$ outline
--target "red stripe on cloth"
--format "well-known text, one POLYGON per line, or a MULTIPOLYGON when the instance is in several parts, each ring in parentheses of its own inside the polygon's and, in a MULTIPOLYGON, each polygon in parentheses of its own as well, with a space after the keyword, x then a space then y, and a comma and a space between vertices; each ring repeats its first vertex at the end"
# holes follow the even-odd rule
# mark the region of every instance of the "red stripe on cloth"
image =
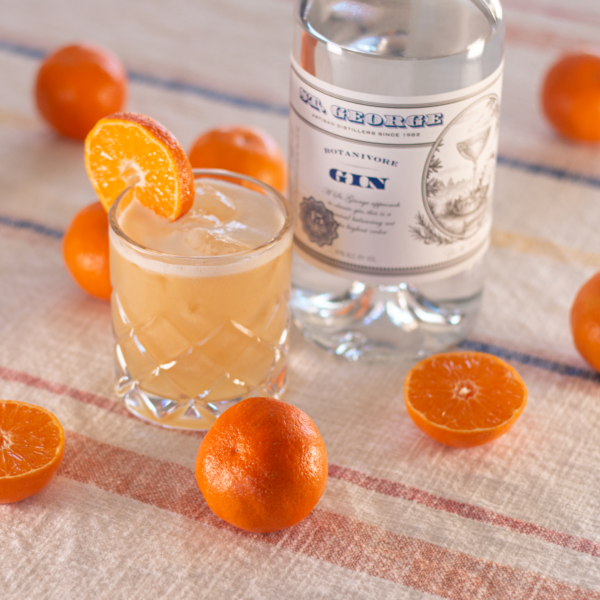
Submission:
POLYGON ((76 389, 60 383, 49 381, 27 373, 0 366, 0 379, 7 381, 12 381, 37 389, 50 392, 54 394, 66 396, 83 403, 90 404, 105 410, 124 416, 133 416, 121 403, 92 393, 76 389))
POLYGON ((559 20, 587 25, 600 25, 600 11, 578 10, 572 6, 553 6, 548 4, 546 0, 522 2, 524 0, 502 0, 502 6, 511 17, 513 9, 515 11, 533 14, 537 16, 543 16, 559 20))
POLYGON ((556 531, 524 521, 499 514, 491 510, 461 502, 437 496, 420 489, 400 483, 373 477, 348 468, 329 464, 329 476, 333 478, 343 480, 368 490, 385 495, 412 501, 430 508, 457 515, 472 520, 508 529, 524 535, 536 537, 544 541, 566 548, 595 556, 600 558, 600 544, 591 540, 556 531))
MULTIPOLYGON (((128 411, 120 401, 116 401, 108 398, 74 388, 60 383, 49 381, 27 373, 0 366, 0 379, 16 382, 33 388, 68 397, 83 403, 92 405, 119 415, 134 419, 137 423, 146 423, 128 411)), ((194 437, 203 437, 205 432, 178 430, 179 433, 194 437)), ((163 429, 172 432, 177 431, 172 429, 163 429)), ((156 425, 147 424, 153 427, 156 425)))
POLYGON ((533 46, 543 48, 550 48, 555 51, 570 52, 577 52, 590 47, 597 47, 598 43, 583 40, 579 38, 566 36, 551 31, 540 29, 534 29, 530 27, 522 27, 514 23, 507 23, 506 30, 506 41, 511 45, 514 43, 526 46, 533 46))
MULTIPOLYGON (((505 516, 490 510, 473 505, 437 496, 423 490, 397 482, 373 477, 348 468, 329 464, 329 476, 375 492, 416 502, 429 508, 455 514, 461 517, 508 529, 523 535, 529 535, 557 545, 594 556, 600 556, 600 544, 594 541, 549 529, 524 521, 505 516)), ((82 391, 59 383, 48 381, 32 375, 0 366, 0 379, 17 382, 32 387, 60 395, 64 395, 84 403, 90 404, 133 419, 139 420, 124 408, 122 404, 101 396, 82 391)), ((179 430, 166 430, 196 437, 202 437, 204 433, 179 430)))
POLYGON ((218 519, 210 510, 198 490, 193 472, 179 465, 154 459, 96 441, 73 432, 68 432, 65 456, 59 475, 120 495, 259 542, 281 547, 322 561, 451 600, 461 600, 465 598, 527 600, 600 600, 600 594, 550 579, 535 573, 506 566, 384 530, 356 519, 321 510, 314 510, 304 521, 289 529, 268 534, 253 534, 239 530, 218 519))

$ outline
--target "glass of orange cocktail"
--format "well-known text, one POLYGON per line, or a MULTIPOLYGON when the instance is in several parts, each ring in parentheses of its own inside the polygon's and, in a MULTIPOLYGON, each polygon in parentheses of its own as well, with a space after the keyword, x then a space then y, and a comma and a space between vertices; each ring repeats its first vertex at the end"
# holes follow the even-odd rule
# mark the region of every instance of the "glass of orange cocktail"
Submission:
POLYGON ((289 205, 283 196, 265 184, 245 176, 217 170, 194 170, 196 193, 193 207, 176 221, 170 222, 142 206, 127 192, 122 193, 110 210, 110 266, 113 289, 112 314, 115 342, 116 391, 130 411, 143 419, 168 427, 204 430, 209 428, 218 416, 235 402, 253 395, 280 397, 284 390, 289 320, 288 304, 290 281, 292 236, 289 205))

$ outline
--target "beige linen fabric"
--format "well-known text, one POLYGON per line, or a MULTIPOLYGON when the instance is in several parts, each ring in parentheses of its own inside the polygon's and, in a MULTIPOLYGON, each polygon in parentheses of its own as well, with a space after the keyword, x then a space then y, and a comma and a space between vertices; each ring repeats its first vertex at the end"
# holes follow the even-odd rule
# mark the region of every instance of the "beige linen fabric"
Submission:
POLYGON ((292 6, 287 0, 240 1, 105 2, 0 0, 0 371, 0 396, 39 404, 55 412, 67 430, 66 460, 49 488, 20 504, 0 506, 0 598, 5 599, 265 598, 542 599, 600 598, 600 401, 600 380, 574 351, 568 325, 568 311, 578 287, 600 267, 600 166, 597 146, 569 144, 553 135, 540 114, 538 95, 542 74, 563 50, 598 44, 600 4, 583 0, 506 0, 507 34, 506 69, 493 241, 489 256, 489 276, 478 326, 464 346, 493 352, 509 360, 522 374, 531 395, 526 411, 511 432, 492 444, 466 451, 442 447, 418 432, 403 409, 402 384, 408 365, 351 365, 322 354, 293 332, 288 400, 308 413, 319 427, 328 449, 330 476, 326 494, 310 517, 289 531, 253 536, 226 525, 211 514, 194 484, 193 467, 200 436, 161 430, 130 417, 113 396, 109 305, 85 296, 70 279, 61 262, 60 236, 77 210, 94 199, 83 168, 82 144, 56 137, 36 115, 31 90, 41 55, 59 45, 85 38, 117 53, 132 73, 129 108, 158 118, 188 147, 201 131, 226 122, 262 126, 286 148, 288 68, 292 6))

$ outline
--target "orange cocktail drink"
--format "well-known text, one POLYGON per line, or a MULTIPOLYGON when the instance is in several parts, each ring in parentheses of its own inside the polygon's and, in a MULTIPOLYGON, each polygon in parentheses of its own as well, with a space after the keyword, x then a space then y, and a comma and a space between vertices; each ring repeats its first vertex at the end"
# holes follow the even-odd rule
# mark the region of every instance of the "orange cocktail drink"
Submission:
POLYGON ((284 390, 289 318, 288 306, 290 279, 292 237, 288 204, 279 193, 255 180, 231 173, 223 180, 219 171, 196 171, 196 196, 192 210, 172 223, 123 194, 110 211, 110 264, 113 289, 112 308, 117 376, 117 392, 129 410, 143 418, 165 426, 206 430, 224 410, 240 399, 253 395, 280 396, 284 390))

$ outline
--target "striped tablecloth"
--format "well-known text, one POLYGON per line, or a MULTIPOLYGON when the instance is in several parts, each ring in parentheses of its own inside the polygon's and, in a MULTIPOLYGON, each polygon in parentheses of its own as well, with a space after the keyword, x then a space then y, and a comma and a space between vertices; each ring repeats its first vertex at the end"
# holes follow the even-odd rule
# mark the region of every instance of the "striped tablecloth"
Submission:
POLYGON ((331 473, 324 498, 304 522, 286 531, 265 535, 250 535, 220 522, 208 509, 194 484, 193 465, 200 438, 143 424, 129 416, 113 396, 109 305, 82 294, 62 267, 61 236, 76 210, 95 199, 84 172, 82 144, 58 138, 40 120, 33 105, 32 85, 42 57, 57 46, 83 39, 111 48, 128 67, 131 83, 129 109, 149 114, 165 124, 187 148, 201 131, 223 123, 246 123, 267 129, 286 147, 288 68, 292 8, 289 0, 186 0, 156 1, 0 0, 0 396, 44 405, 58 416, 67 431, 66 459, 49 488, 20 504, 0 506, 0 598, 5 599, 253 598, 567 599, 600 598, 600 381, 573 349, 568 323, 569 307, 579 286, 600 267, 600 146, 571 144, 555 137, 541 117, 538 98, 542 74, 561 52, 600 45, 600 3, 596 0, 504 0, 507 22, 506 69, 493 239, 482 314, 465 347, 489 351, 512 362, 531 391, 528 407, 512 432, 490 445, 464 451, 442 447, 416 430, 403 408, 402 383, 407 368, 343 363, 319 353, 294 333, 288 400, 309 414, 319 427, 327 446, 331 473))

